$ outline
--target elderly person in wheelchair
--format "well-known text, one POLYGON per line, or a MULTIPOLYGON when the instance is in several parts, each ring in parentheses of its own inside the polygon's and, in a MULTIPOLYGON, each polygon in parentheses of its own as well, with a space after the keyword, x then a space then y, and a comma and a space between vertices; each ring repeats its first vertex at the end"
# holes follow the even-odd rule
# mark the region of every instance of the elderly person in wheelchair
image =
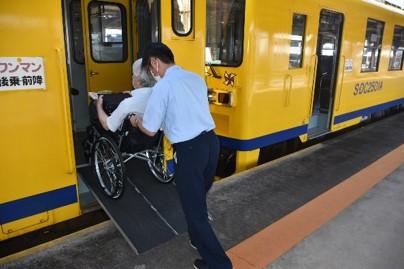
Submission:
POLYGON ((126 179, 124 164, 133 158, 140 159, 146 161, 150 170, 155 178, 162 183, 168 183, 172 181, 174 175, 173 170, 171 147, 164 137, 162 130, 156 137, 149 137, 136 128, 132 126, 131 122, 134 118, 133 115, 141 115, 143 114, 155 80, 152 76, 141 69, 141 58, 133 64, 133 85, 135 89, 130 92, 100 95, 92 93, 90 96, 95 100, 90 103, 90 111, 91 125, 88 129, 88 138, 86 142, 86 146, 98 179, 100 185, 108 196, 115 199, 121 197, 124 187, 124 182, 126 179))
POLYGON ((141 63, 142 59, 139 59, 133 63, 133 77, 132 82, 134 89, 130 92, 124 92, 123 94, 107 95, 106 98, 113 98, 112 102, 120 102, 117 108, 108 116, 103 108, 104 96, 102 95, 98 96, 96 104, 98 119, 104 129, 114 132, 121 126, 126 117, 137 114, 143 115, 148 99, 149 98, 153 87, 156 82, 152 75, 141 69, 141 63))

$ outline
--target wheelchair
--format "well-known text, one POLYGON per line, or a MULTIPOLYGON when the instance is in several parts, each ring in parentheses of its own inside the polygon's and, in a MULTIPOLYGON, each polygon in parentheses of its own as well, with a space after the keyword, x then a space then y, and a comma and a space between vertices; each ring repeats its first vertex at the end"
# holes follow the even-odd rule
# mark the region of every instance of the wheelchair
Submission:
MULTIPOLYGON (((152 138, 144 134, 138 129, 133 127, 130 123, 128 116, 115 133, 104 130, 98 121, 98 117, 91 117, 91 124, 87 129, 87 138, 84 143, 85 154, 89 160, 95 172, 100 186, 106 195, 113 199, 117 199, 122 196, 126 179, 125 164, 130 160, 134 158, 146 161, 149 169, 153 176, 158 182, 166 184, 171 182, 174 177, 174 170, 172 148, 168 141, 161 130, 152 138)), ((90 115, 95 113, 90 109, 90 115)))

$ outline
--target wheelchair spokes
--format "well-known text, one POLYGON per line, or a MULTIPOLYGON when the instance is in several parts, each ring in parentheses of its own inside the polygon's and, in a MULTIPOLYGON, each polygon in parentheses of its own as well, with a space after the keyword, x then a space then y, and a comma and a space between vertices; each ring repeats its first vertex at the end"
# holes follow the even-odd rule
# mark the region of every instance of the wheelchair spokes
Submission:
POLYGON ((125 176, 124 168, 122 158, 118 149, 114 141, 106 137, 102 136, 95 142, 94 148, 94 165, 97 177, 101 186, 106 194, 112 198, 116 199, 120 197, 123 191, 124 182, 125 176))
POLYGON ((174 176, 174 174, 171 170, 167 161, 165 157, 165 155, 161 147, 156 148, 158 149, 153 150, 149 150, 149 159, 147 162, 148 165, 150 170, 156 179, 162 183, 168 183, 172 181, 174 176))
POLYGON ((96 126, 92 125, 87 129, 88 137, 84 145, 87 152, 91 152, 88 157, 93 165, 99 183, 105 194, 114 199, 118 198, 122 195, 124 187, 124 180, 126 180, 125 167, 125 163, 134 158, 146 161, 151 172, 156 180, 162 183, 168 183, 172 181, 174 177, 173 160, 167 160, 172 158, 172 149, 162 132, 159 132, 156 142, 152 145, 147 146, 148 148, 131 153, 126 150, 131 147, 125 147, 124 139, 129 135, 123 125, 116 134, 111 134, 102 130, 98 130, 96 126))

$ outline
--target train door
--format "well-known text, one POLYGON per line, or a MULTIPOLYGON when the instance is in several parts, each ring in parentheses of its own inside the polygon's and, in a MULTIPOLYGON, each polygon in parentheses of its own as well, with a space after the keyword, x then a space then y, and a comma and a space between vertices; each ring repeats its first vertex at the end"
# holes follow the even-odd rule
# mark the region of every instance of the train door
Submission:
POLYGON ((130 31, 129 22, 129 0, 125 0, 102 2, 84 0, 64 0, 66 35, 68 43, 70 93, 71 97, 73 124, 74 130, 80 132, 84 130, 89 123, 88 110, 88 100, 87 93, 90 91, 118 91, 129 90, 131 86, 131 78, 132 46, 128 39, 130 31))
POLYGON ((131 75, 132 49, 129 40, 130 27, 129 18, 129 0, 97 1, 84 0, 82 4, 84 28, 84 36, 86 69, 87 91, 106 91, 119 92, 131 89, 131 75))
MULTIPOLYGON (((104 91, 117 92, 131 89, 131 76, 132 46, 130 40, 130 9, 129 0, 100 1, 78 0, 63 0, 65 36, 67 46, 69 87, 75 148, 75 158, 77 167, 86 166, 88 161, 84 153, 84 142, 87 136, 86 128, 90 125, 88 103, 88 91, 104 91)), ((80 206, 85 207, 94 201, 91 197, 89 191, 79 176, 79 182, 80 206)))
POLYGON ((67 26, 65 30, 67 43, 68 44, 67 48, 68 62, 70 95, 73 127, 74 132, 79 132, 84 131, 89 124, 88 107, 88 101, 86 83, 86 75, 85 64, 82 19, 81 4, 81 0, 64 0, 65 20, 65 26, 67 26))
POLYGON ((163 27, 161 34, 161 41, 170 47, 174 54, 176 63, 183 68, 196 73, 203 77, 205 74, 205 59, 206 21, 206 1, 202 0, 174 0, 170 1, 161 1, 161 24, 169 27, 163 27))
POLYGON ((317 54, 318 60, 315 87, 312 108, 312 114, 309 125, 308 133, 311 138, 327 133, 330 128, 330 122, 334 97, 338 67, 338 61, 340 52, 343 21, 343 14, 327 10, 321 10, 317 46, 317 54))

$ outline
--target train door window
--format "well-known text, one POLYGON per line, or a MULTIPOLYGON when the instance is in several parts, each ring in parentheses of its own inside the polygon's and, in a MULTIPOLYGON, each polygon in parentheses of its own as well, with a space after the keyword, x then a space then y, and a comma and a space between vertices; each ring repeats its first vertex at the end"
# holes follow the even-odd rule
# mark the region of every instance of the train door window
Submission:
POLYGON ((207 0, 207 28, 205 62, 210 65, 237 66, 241 64, 242 59, 244 20, 244 0, 224 0, 220 1, 214 0, 207 0))
POLYGON ((142 54, 145 46, 152 42, 160 42, 160 0, 137 0, 136 3, 136 20, 135 24, 137 28, 138 38, 138 59, 142 54))
POLYGON ((89 5, 89 14, 91 49, 92 58, 97 62, 125 62, 127 58, 127 48, 126 41, 127 39, 125 21, 125 8, 120 4, 100 2, 93 1, 89 5))
POLYGON ((190 34, 192 30, 192 18, 193 14, 192 13, 193 9, 192 0, 172 0, 172 24, 173 30, 177 35, 182 36, 186 36, 190 34))
POLYGON ((383 35, 384 27, 384 22, 372 19, 368 19, 367 25, 366 36, 364 46, 362 61, 362 67, 361 72, 374 72, 378 71, 378 67, 379 63, 382 44, 383 35))
POLYGON ((402 70, 403 64, 404 41, 404 27, 399 26, 395 26, 394 30, 393 41, 390 56, 389 66, 389 70, 402 70))
POLYGON ((304 47, 305 35, 306 19, 306 15, 298 14, 293 14, 292 32, 291 37, 290 45, 289 64, 289 69, 301 68, 303 64, 303 57, 304 47))

